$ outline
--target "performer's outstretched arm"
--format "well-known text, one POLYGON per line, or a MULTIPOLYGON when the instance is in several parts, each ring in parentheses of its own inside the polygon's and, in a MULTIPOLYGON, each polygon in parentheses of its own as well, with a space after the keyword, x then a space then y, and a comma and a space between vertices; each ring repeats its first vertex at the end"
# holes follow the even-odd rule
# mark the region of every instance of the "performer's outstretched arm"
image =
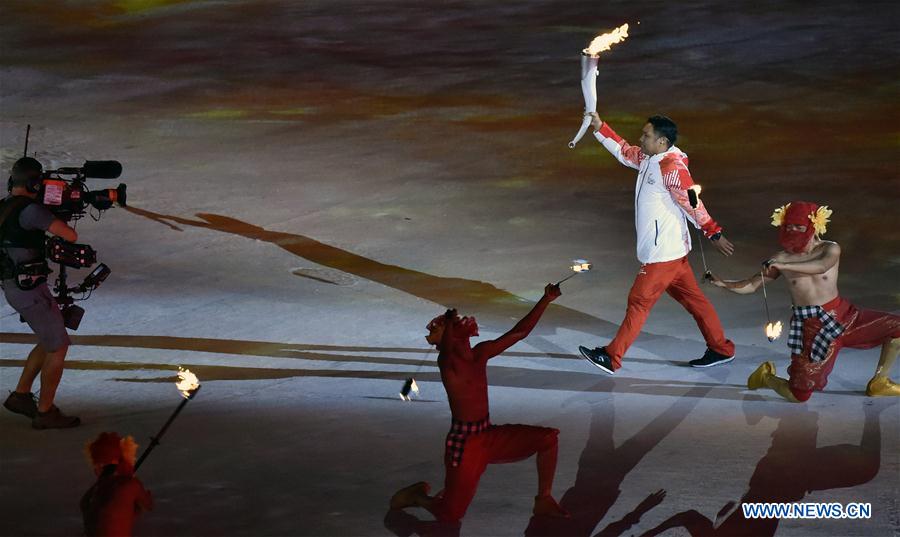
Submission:
MULTIPOLYGON (((710 273, 710 280, 712 284, 738 294, 752 294, 763 284, 763 273, 757 273, 750 277, 742 280, 723 280, 714 274, 710 273)), ((765 282, 773 281, 780 276, 780 271, 774 268, 770 265, 765 271, 765 282)))
POLYGON ((841 251, 840 246, 836 243, 831 242, 826 244, 821 253, 815 258, 809 261, 797 262, 772 262, 769 266, 780 270, 785 270, 805 274, 823 274, 833 267, 839 260, 841 251))
POLYGON ((487 360, 498 355, 519 341, 527 337, 536 325, 544 311, 551 302, 561 295, 559 287, 553 284, 549 284, 545 287, 544 294, 529 313, 509 331, 497 339, 482 342, 472 348, 477 360, 487 360))

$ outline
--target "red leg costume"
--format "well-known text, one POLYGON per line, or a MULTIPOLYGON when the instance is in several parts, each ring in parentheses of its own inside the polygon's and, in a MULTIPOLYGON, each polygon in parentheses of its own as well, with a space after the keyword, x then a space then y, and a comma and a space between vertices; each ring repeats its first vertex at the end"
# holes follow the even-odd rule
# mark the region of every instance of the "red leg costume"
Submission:
POLYGON ((557 445, 559 430, 552 428, 513 424, 492 426, 483 432, 467 436, 461 463, 457 466, 452 466, 449 450, 445 453, 445 483, 443 493, 434 503, 431 509, 432 514, 441 522, 455 522, 460 520, 464 515, 476 492, 480 478, 488 464, 498 464, 519 461, 557 445))
POLYGON ((717 353, 729 356, 734 355, 734 344, 726 338, 716 311, 699 287, 686 256, 672 261, 644 264, 639 272, 629 293, 626 315, 615 337, 606 347, 615 369, 621 368, 621 358, 637 337, 653 306, 662 294, 666 292, 682 305, 694 318, 704 337, 708 347, 717 353))
POLYGON ((809 359, 811 343, 821 327, 821 321, 816 318, 805 319, 803 327, 803 354, 791 354, 791 364, 788 368, 790 390, 799 401, 805 401, 809 399, 813 391, 821 391, 826 387, 828 377, 833 369, 840 349, 844 347, 860 349, 873 348, 900 336, 900 316, 879 311, 859 309, 843 298, 838 297, 821 306, 824 310, 834 316, 845 328, 844 333, 833 342, 824 360, 815 362, 809 359))

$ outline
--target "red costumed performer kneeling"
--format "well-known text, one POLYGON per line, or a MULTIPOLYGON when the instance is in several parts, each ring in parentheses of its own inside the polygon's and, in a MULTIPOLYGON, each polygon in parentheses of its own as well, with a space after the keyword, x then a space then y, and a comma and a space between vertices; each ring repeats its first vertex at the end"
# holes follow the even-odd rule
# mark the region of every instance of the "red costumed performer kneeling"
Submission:
POLYGON ((873 377, 867 385, 866 392, 868 396, 900 396, 900 386, 891 381, 888 375, 900 349, 900 316, 877 311, 860 309, 839 295, 837 285, 841 250, 837 243, 819 239, 824 232, 831 212, 826 206, 820 207, 813 203, 797 201, 777 209, 772 216, 772 225, 779 227, 779 241, 784 249, 767 262, 764 270, 745 280, 725 281, 713 276, 712 283, 739 294, 751 294, 765 282, 784 274, 789 281, 793 305, 788 344, 792 353, 787 380, 776 376, 774 362, 764 362, 748 379, 748 388, 752 390, 764 387, 770 388, 789 401, 800 402, 808 400, 813 392, 824 390, 841 347, 866 349, 882 345, 881 357, 873 377))
POLYGON ((558 450, 558 429, 518 424, 494 425, 490 423, 486 369, 488 359, 498 355, 530 333, 548 305, 560 295, 559 287, 548 283, 543 296, 528 315, 516 324, 514 328, 496 340, 484 341, 471 348, 469 338, 478 335, 478 325, 473 317, 459 317, 453 309, 429 322, 427 341, 439 349, 438 364, 452 413, 452 424, 446 439, 445 456, 445 483, 443 491, 434 496, 429 496, 430 486, 423 481, 399 490, 390 500, 390 508, 395 509, 416 506, 428 509, 439 521, 456 523, 463 517, 475 493, 481 476, 488 464, 515 462, 537 454, 538 493, 534 501, 533 514, 560 517, 568 516, 551 495, 558 450))
POLYGON ((151 510, 153 506, 152 496, 143 486, 140 480, 134 476, 135 455, 138 447, 131 436, 120 438, 116 432, 103 432, 95 440, 86 446, 87 454, 98 480, 83 496, 80 503, 84 524, 85 536, 130 536, 136 516, 142 511, 151 510))

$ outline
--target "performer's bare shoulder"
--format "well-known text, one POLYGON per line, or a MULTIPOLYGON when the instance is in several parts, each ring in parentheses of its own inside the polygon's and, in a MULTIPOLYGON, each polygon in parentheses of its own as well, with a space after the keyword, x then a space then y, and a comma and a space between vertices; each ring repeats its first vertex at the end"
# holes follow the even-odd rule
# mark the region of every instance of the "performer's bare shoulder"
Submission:
POLYGON ((815 239, 814 244, 808 252, 792 253, 785 250, 780 251, 771 258, 769 264, 770 272, 768 276, 777 277, 777 274, 784 274, 789 283, 789 290, 792 298, 792 302, 796 305, 822 305, 837 297, 838 293, 837 283, 839 274, 839 262, 841 251, 839 244, 835 242, 815 239), (778 272, 773 275, 773 270, 778 272))

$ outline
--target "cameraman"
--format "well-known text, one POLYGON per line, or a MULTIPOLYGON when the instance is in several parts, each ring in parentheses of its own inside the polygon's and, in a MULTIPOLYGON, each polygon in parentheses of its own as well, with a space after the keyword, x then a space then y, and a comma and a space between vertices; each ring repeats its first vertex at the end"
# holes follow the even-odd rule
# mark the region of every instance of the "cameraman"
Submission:
POLYGON ((31 418, 33 427, 38 429, 75 427, 81 423, 78 417, 64 415, 53 402, 63 372, 65 356, 70 342, 61 312, 46 283, 48 272, 45 250, 45 231, 71 242, 78 240, 76 231, 54 215, 43 205, 37 201, 42 182, 42 164, 33 158, 24 157, 15 162, 9 182, 9 195, 0 202, 0 254, 3 262, 2 287, 7 302, 17 311, 38 337, 38 343, 30 353, 15 391, 10 393, 4 404, 8 410, 31 418), (41 378, 40 398, 38 402, 31 392, 32 384, 40 372, 41 378))

